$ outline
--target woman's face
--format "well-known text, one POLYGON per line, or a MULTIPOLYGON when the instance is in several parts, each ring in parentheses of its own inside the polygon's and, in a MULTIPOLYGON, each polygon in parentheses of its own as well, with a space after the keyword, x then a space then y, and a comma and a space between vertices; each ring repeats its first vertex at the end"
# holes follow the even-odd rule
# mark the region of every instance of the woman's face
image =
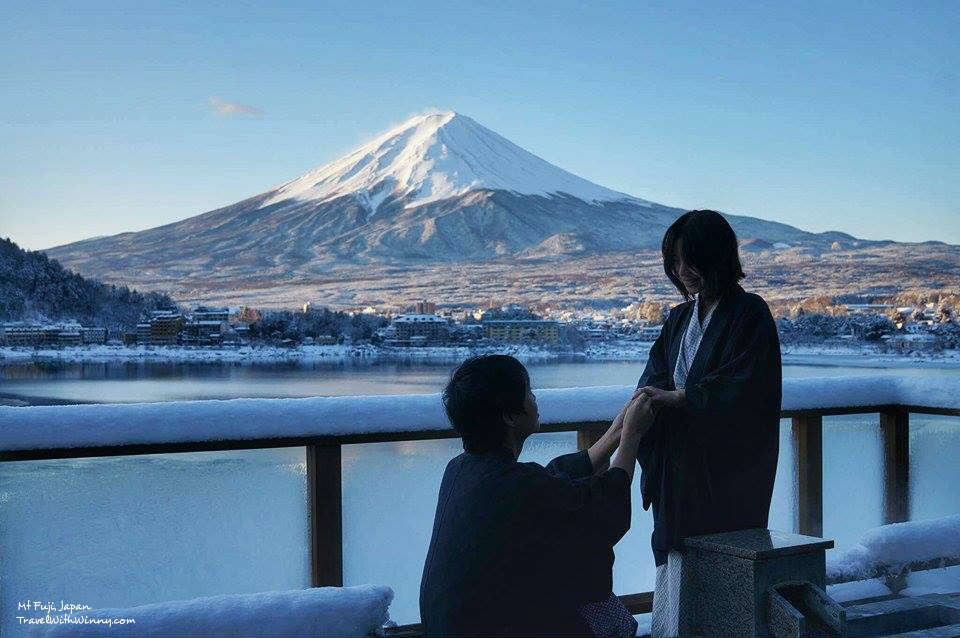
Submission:
POLYGON ((696 269, 684 262, 683 258, 682 247, 678 241, 674 253, 673 271, 691 296, 697 294, 702 290, 704 283, 702 276, 698 273, 696 269))

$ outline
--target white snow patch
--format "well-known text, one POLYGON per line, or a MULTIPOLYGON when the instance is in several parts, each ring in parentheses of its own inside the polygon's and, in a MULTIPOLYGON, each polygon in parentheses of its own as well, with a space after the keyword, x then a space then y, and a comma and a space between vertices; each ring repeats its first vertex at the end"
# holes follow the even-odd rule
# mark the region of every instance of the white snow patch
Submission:
MULTIPOLYGON (((236 399, 127 404, 100 404, 17 407, 0 405, 0 449, 9 450, 241 439, 250 439, 415 431, 449 428, 438 394, 409 395, 349 396, 282 399, 236 399)), ((960 378, 944 378, 933 384, 927 380, 895 378, 884 376, 786 379, 783 383, 783 410, 897 404, 960 408, 960 378)), ((542 424, 612 420, 634 391, 634 386, 598 386, 578 388, 542 389, 536 391, 542 424)))
MULTIPOLYGON (((0 450, 12 450, 148 443, 336 435, 384 432, 407 432, 450 428, 437 394, 318 397, 302 399, 240 399, 121 404, 96 404, 20 407, 0 405, 0 450)), ((788 379, 783 382, 783 410, 899 404, 960 408, 960 378, 941 378, 937 384, 927 380, 868 376, 788 379)), ((541 423, 565 423, 612 420, 634 392, 633 386, 597 386, 582 388, 537 389, 541 423)))
POLYGON ((628 200, 642 205, 650 202, 599 186, 553 165, 523 149, 468 117, 449 111, 439 111, 416 116, 393 128, 339 160, 329 163, 272 190, 262 206, 267 206, 289 199, 323 201, 358 192, 368 193, 383 188, 370 202, 373 210, 390 194, 408 198, 407 206, 415 206, 464 194, 477 189, 507 190, 518 193, 550 196, 565 193, 586 201, 605 201, 628 200))
POLYGON ((831 556, 827 562, 827 580, 872 577, 880 568, 887 567, 894 571, 911 562, 934 560, 942 558, 960 557, 960 514, 934 519, 913 521, 886 525, 868 530, 860 539, 858 543, 839 555, 831 556))
POLYGON ((826 593, 835 601, 839 603, 889 595, 891 594, 890 589, 883 583, 881 579, 875 578, 831 585, 826 586, 826 593))
POLYGON ((907 577, 907 587, 899 593, 906 596, 919 596, 931 594, 954 594, 960 591, 960 566, 951 566, 943 568, 909 573, 907 577))
POLYGON ((30 637, 78 636, 143 637, 171 636, 224 637, 230 636, 307 637, 320 636, 339 637, 372 635, 389 621, 388 608, 393 598, 393 592, 389 587, 362 585, 342 588, 330 587, 249 594, 225 595, 187 600, 162 602, 123 609, 97 609, 75 613, 73 617, 108 619, 132 618, 136 622, 129 624, 41 624, 28 626, 30 637))

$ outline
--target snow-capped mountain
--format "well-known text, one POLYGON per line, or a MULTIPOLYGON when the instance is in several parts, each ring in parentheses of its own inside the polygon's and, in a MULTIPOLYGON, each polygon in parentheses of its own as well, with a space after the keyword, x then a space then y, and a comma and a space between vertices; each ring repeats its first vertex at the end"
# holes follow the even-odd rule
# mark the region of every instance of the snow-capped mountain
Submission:
POLYGON ((625 194, 599 186, 550 164, 463 115, 446 111, 419 115, 388 131, 340 160, 330 163, 274 189, 264 205, 274 204, 291 198, 301 201, 326 201, 344 195, 366 196, 368 205, 375 212, 379 204, 391 197, 404 199, 407 208, 466 194, 476 190, 502 190, 520 194, 548 196, 566 194, 588 202, 621 200, 648 203, 625 194))
MULTIPOLYGON (((233 282, 313 275, 337 264, 480 261, 507 258, 548 258, 553 256, 657 249, 664 230, 682 211, 599 186, 551 164, 461 114, 445 111, 416 116, 384 133, 346 156, 252 198, 181 221, 144 231, 80 241, 46 251, 69 267, 111 281, 122 281, 131 277, 182 282, 195 278, 233 282)), ((728 216, 742 239, 754 238, 769 246, 779 242, 822 245, 854 239, 841 233, 811 234, 787 225, 746 217, 728 216)))

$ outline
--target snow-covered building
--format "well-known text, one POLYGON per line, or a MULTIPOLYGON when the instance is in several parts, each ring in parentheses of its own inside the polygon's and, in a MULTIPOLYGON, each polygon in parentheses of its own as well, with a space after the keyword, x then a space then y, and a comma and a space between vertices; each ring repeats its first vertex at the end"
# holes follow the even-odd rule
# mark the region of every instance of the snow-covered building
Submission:
POLYGON ((441 343, 447 341, 449 334, 449 323, 445 318, 430 314, 409 314, 396 317, 392 323, 395 331, 394 340, 398 343, 412 342, 414 337, 418 337, 417 342, 428 342, 441 343))
POLYGON ((437 308, 435 303, 424 299, 416 301, 413 306, 413 313, 419 315, 435 315, 437 308))
POLYGON ((203 306, 199 306, 191 312, 191 317, 192 321, 197 322, 207 321, 226 322, 229 320, 230 314, 229 308, 215 308, 203 306))
POLYGON ((180 334, 180 341, 185 344, 200 345, 207 345, 216 344, 221 342, 224 334, 227 330, 227 324, 226 320, 197 320, 195 319, 184 324, 180 334))
POLYGON ((5 345, 12 346, 29 346, 42 344, 44 339, 44 332, 42 326, 27 324, 6 324, 3 328, 3 338, 5 345))
POLYGON ((483 321, 484 336, 490 340, 509 342, 520 342, 539 341, 549 343, 556 343, 559 339, 559 326, 557 322, 552 320, 512 319, 495 319, 483 321))
POLYGON ((106 343, 106 328, 85 328, 76 323, 39 325, 38 324, 14 323, 4 325, 0 330, 0 341, 9 346, 72 346, 84 343, 106 343))
POLYGON ((64 346, 74 346, 82 344, 82 327, 78 324, 69 324, 62 326, 58 326, 52 329, 56 331, 56 344, 64 346))
POLYGON ((100 327, 85 327, 81 329, 82 337, 82 343, 87 344, 103 344, 107 342, 108 332, 106 328, 100 327))
POLYGON ((644 326, 640 327, 636 334, 638 335, 640 341, 655 341, 659 336, 662 330, 662 325, 656 325, 654 326, 644 326))

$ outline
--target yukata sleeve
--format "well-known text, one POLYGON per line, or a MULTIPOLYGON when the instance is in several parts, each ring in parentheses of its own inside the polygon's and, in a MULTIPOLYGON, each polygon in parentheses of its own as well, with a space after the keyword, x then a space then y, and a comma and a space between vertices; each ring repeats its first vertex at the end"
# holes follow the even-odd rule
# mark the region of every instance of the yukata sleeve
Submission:
MULTIPOLYGON (((671 410, 660 410, 655 415, 653 424, 638 445, 637 459, 641 468, 640 487, 643 509, 647 510, 658 492, 661 457, 660 452, 665 429, 671 410)), ((664 389, 673 388, 667 352, 669 328, 672 315, 665 323, 650 352, 645 369, 639 380, 637 387, 652 386, 664 389)))
POLYGON ((534 510, 533 519, 549 534, 551 530, 564 529, 580 536, 613 546, 629 529, 631 516, 630 493, 630 478, 622 468, 611 468, 599 474, 573 479, 552 473, 535 464, 523 464, 530 466, 527 470, 529 474, 524 482, 523 502, 529 503, 534 510))
POLYGON ((669 363, 667 354, 668 330, 668 319, 651 348, 645 368, 638 382, 637 387, 650 386, 668 390, 671 385, 669 363))
POLYGON ((577 452, 559 456, 553 459, 545 468, 551 475, 573 479, 588 477, 593 474, 593 467, 586 450, 582 450, 577 452))

